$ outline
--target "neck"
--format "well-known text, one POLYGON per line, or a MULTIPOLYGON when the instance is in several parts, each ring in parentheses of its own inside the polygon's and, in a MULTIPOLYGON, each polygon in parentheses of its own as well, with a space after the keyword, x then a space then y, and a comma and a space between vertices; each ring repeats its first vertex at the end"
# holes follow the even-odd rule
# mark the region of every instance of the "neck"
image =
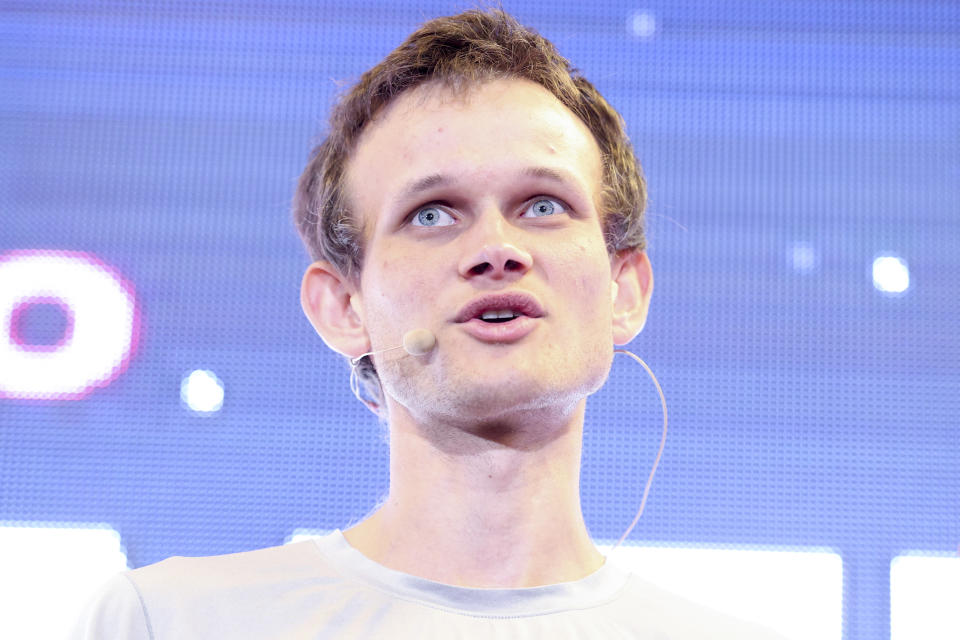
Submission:
POLYGON ((391 407, 391 479, 388 499, 370 518, 343 532, 350 544, 372 559, 392 569, 449 584, 474 587, 525 587, 577 580, 595 571, 604 561, 591 542, 580 510, 579 487, 580 458, 585 399, 563 416, 544 420, 542 415, 521 424, 505 421, 467 429, 418 424, 400 407, 391 407))

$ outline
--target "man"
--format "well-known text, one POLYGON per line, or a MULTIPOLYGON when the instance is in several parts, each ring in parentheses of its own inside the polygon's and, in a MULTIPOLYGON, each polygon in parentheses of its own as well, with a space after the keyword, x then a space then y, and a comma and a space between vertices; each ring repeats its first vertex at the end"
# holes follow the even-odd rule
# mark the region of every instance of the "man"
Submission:
POLYGON ((300 294, 305 313, 328 346, 357 362, 367 402, 390 428, 390 494, 372 515, 355 526, 313 542, 211 558, 176 558, 117 577, 86 621, 86 637, 163 638, 769 638, 770 634, 666 594, 606 562, 588 536, 580 508, 578 481, 586 397, 604 384, 615 345, 628 343, 644 325, 654 281, 643 241, 644 182, 617 113, 547 42, 500 11, 472 12, 428 22, 361 80, 332 113, 330 134, 314 153, 299 186, 295 207, 296 222, 315 260, 305 273, 300 294), (417 356, 397 348, 412 329, 428 335, 417 356))

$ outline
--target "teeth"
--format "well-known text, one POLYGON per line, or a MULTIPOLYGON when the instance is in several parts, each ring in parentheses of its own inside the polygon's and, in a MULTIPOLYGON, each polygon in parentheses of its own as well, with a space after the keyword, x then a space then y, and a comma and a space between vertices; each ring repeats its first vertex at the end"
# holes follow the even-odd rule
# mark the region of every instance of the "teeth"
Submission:
POLYGON ((492 310, 483 312, 480 319, 484 320, 507 319, 517 317, 519 314, 509 310, 492 310))

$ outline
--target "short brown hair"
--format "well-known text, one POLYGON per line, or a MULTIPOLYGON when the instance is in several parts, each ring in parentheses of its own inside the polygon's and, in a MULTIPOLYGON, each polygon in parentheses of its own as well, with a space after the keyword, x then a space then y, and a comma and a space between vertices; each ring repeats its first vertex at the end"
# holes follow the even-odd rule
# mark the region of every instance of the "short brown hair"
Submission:
MULTIPOLYGON (((422 25, 380 63, 362 75, 358 83, 342 96, 332 111, 327 137, 314 149, 297 187, 293 210, 295 224, 313 260, 328 260, 345 277, 358 280, 364 257, 362 225, 350 210, 345 190, 346 166, 361 134, 382 109, 403 92, 435 80, 457 88, 499 78, 527 79, 544 87, 586 124, 599 145, 603 166, 603 188, 600 214, 608 252, 629 248, 645 249, 644 216, 646 189, 642 171, 627 136, 622 118, 584 77, 544 38, 501 10, 471 10, 457 15, 434 19, 422 25)), ((381 399, 379 381, 370 359, 365 357, 356 371, 370 394, 381 399)))

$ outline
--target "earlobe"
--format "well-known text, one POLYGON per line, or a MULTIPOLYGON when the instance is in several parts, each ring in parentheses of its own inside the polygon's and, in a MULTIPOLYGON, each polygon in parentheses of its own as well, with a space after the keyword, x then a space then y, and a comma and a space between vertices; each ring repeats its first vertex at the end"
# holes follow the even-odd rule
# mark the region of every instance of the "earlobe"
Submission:
POLYGON ((628 249, 620 252, 615 256, 612 265, 613 330, 614 344, 624 345, 630 342, 643 328, 646 320, 653 288, 653 276, 649 258, 645 252, 637 249, 628 249))
POLYGON ((341 275, 330 263, 319 261, 310 265, 305 272, 301 284, 301 305, 305 314, 319 335, 330 348, 345 356, 356 357, 370 350, 370 341, 365 329, 359 292, 355 286, 341 275))

